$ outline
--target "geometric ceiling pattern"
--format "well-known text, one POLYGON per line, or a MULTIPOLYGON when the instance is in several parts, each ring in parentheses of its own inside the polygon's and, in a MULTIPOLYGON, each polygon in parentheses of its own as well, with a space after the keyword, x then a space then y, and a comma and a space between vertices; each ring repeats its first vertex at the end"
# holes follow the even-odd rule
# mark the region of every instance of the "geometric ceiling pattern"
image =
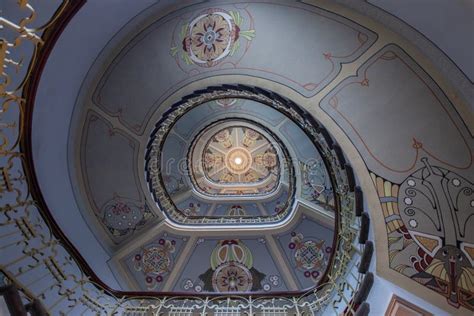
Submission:
MULTIPOLYGON (((130 32, 123 30, 105 47, 85 79, 75 105, 70 125, 68 170, 78 208, 98 242, 107 252, 111 260, 102 263, 125 291, 166 291, 178 293, 278 293, 313 289, 326 281, 338 250, 345 246, 348 254, 357 253, 355 246, 340 241, 355 236, 354 227, 340 230, 345 215, 355 204, 359 213, 364 204, 374 224, 378 274, 450 312, 462 314, 474 310, 474 235, 470 229, 474 220, 474 181, 472 119, 461 115, 464 104, 439 77, 435 68, 407 43, 377 24, 330 6, 280 2, 219 3, 212 1, 190 5, 180 4, 165 14, 158 15, 130 32), (355 185, 363 187, 365 202, 360 201, 355 185)), ((2 272, 11 264, 1 257, 2 272)), ((21 176, 7 181, 23 181, 21 176)), ((61 271, 63 265, 52 265, 61 271)))
POLYGON ((279 161, 276 149, 271 145, 276 141, 270 141, 257 130, 244 126, 239 126, 237 122, 230 124, 224 122, 214 126, 218 130, 205 131, 194 141, 205 143, 201 146, 193 145, 188 160, 188 168, 195 183, 195 188, 209 194, 210 189, 216 195, 248 195, 271 192, 276 188, 280 172, 279 161))

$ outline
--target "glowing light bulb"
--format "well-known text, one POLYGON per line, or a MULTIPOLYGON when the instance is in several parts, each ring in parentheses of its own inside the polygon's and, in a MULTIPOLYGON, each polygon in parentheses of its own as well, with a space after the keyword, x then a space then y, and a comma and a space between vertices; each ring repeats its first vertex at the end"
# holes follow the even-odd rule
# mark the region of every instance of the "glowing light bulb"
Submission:
POLYGON ((234 160, 234 162, 238 165, 242 164, 243 161, 241 157, 236 157, 234 160))

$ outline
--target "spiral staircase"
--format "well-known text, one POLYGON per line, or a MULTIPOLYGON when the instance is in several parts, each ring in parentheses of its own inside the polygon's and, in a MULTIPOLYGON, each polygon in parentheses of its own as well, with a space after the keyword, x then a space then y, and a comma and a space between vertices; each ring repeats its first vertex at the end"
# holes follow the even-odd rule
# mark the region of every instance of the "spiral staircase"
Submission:
MULTIPOLYGON (((0 53, 2 62, 0 143, 0 290, 3 312, 20 315, 368 315, 378 301, 370 298, 376 278, 384 278, 451 314, 468 315, 474 307, 473 236, 458 221, 468 226, 472 212, 472 111, 465 102, 472 92, 464 77, 446 67, 426 78, 448 91, 447 101, 452 107, 431 116, 449 117, 464 141, 457 142, 447 127, 441 141, 459 159, 466 156, 462 146, 467 146, 471 163, 462 167, 427 137, 415 139, 405 154, 393 143, 394 152, 380 153, 354 121, 365 115, 356 112, 344 117, 345 97, 360 105, 365 92, 353 95, 346 88, 390 85, 389 77, 405 78, 400 65, 372 82, 372 65, 397 60, 417 69, 410 56, 422 61, 424 53, 434 58, 436 50, 421 53, 395 31, 377 21, 377 13, 359 12, 352 3, 302 2, 203 2, 135 4, 134 13, 118 8, 116 17, 103 17, 103 23, 116 23, 116 32, 87 63, 64 56, 73 45, 87 52, 87 35, 80 31, 92 9, 106 5, 79 0, 36 4, 28 1, 7 4, 7 15, 0 18, 0 53), (80 81, 64 68, 62 57, 82 71, 80 81), (306 48, 295 46, 293 35, 317 39, 306 48), (388 165, 406 162, 414 149, 417 157, 406 171, 388 165), (426 223, 434 223, 434 210, 438 211, 439 229, 433 233, 426 223), (419 197, 433 194, 434 208, 419 197), (76 80, 74 93, 67 92, 69 79, 76 80), (447 209, 455 210, 452 223, 448 220, 447 209), (311 57, 311 62, 290 62, 311 57), (448 90, 457 82, 460 90, 448 90), (425 185, 430 194, 417 189, 425 185)), ((425 92, 406 74, 412 89, 392 86, 383 96, 393 108, 399 95, 424 102, 425 92)), ((371 108, 367 123, 387 114, 371 108)), ((428 62, 418 69, 432 69, 428 62)), ((417 132, 427 130, 421 122, 417 132)), ((429 90, 436 96, 439 86, 429 90)))

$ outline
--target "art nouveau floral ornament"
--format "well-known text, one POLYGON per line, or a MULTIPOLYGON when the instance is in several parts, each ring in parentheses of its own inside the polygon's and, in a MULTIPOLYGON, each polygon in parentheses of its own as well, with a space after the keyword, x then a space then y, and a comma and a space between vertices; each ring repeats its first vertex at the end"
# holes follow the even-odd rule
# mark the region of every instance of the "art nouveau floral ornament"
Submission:
POLYGON ((325 241, 311 238, 306 238, 302 233, 292 232, 292 237, 287 247, 292 250, 296 269, 302 271, 305 277, 310 278, 315 282, 319 281, 321 277, 321 273, 327 265, 328 259, 326 252, 331 253, 332 249, 325 247, 325 241))
MULTIPOLYGON (((227 11, 220 9, 209 9, 204 11, 187 24, 183 25, 180 32, 181 46, 182 51, 180 55, 184 62, 188 65, 194 64, 203 67, 211 67, 218 64, 228 56, 232 56, 239 49, 241 37, 249 41, 255 36, 255 30, 240 30, 244 20, 238 11, 227 11)), ((179 50, 178 43, 170 49, 172 56, 176 56, 179 50)))
POLYGON ((400 192, 398 200, 401 212, 400 216, 411 238, 425 255, 425 260, 430 263, 426 268, 418 269, 416 274, 411 276, 417 281, 443 294, 448 299, 448 303, 456 307, 463 305, 471 309, 474 305, 474 246, 472 242, 473 233, 469 228, 470 219, 474 214, 474 209, 472 197, 473 188, 472 183, 454 172, 437 166, 431 165, 427 158, 421 158, 424 166, 409 176, 400 186, 400 192))
POLYGON ((121 237, 143 226, 147 221, 153 217, 153 215, 146 203, 136 200, 126 198, 115 195, 112 199, 107 202, 102 208, 101 221, 114 237, 121 237))
POLYGON ((407 177, 400 185, 395 184, 373 175, 383 208, 388 211, 386 218, 389 237, 389 251, 390 267, 446 297, 448 303, 457 308, 461 306, 472 309, 474 305, 474 255, 473 232, 470 225, 474 214, 473 185, 469 180, 452 171, 439 166, 432 165, 425 156, 421 160, 424 166, 420 168, 407 177))
POLYGON ((213 292, 245 292, 258 290, 262 289, 262 281, 266 275, 260 272, 253 267, 253 256, 249 248, 240 240, 220 240, 214 249, 211 255, 210 262, 211 267, 203 274, 198 277, 203 283, 203 290, 213 292))
POLYGON ((135 270, 142 271, 145 277, 145 281, 146 285, 149 290, 155 289, 163 280, 165 275, 172 269, 172 255, 175 251, 175 241, 163 238, 159 239, 157 244, 153 244, 145 248, 139 253, 135 254, 133 258, 133 263, 135 270))

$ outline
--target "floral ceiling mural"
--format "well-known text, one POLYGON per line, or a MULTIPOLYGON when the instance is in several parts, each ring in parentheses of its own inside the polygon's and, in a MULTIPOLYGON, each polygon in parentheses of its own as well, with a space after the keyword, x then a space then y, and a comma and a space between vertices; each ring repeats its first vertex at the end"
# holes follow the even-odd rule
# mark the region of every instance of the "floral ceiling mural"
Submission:
POLYGON ((204 4, 189 6, 151 24, 149 28, 139 33, 134 41, 117 56, 116 62, 107 69, 93 96, 94 103, 109 115, 113 116, 135 133, 141 135, 154 106, 161 103, 175 88, 205 77, 226 74, 244 74, 284 83, 308 97, 313 96, 327 85, 339 72, 343 64, 354 60, 365 52, 377 39, 376 34, 361 26, 335 14, 300 3, 242 2, 233 4, 222 4, 215 6, 204 4), (301 46, 301 38, 307 38, 314 43, 313 48, 298 50, 299 57, 293 61, 292 67, 288 67, 288 58, 287 49, 301 46), (121 98, 117 99, 117 94, 110 84, 110 78, 117 78, 119 86, 125 83, 130 88, 121 92, 121 98), (151 55, 139 61, 142 65, 136 67, 130 67, 126 60, 139 56, 145 51, 151 55), (155 84, 149 86, 140 84, 128 78, 137 78, 141 76, 153 76, 155 84), (285 23, 274 23, 285 19, 290 16, 300 31, 296 32, 285 23), (272 58, 268 58, 267 54, 261 54, 261 50, 272 51, 272 58), (162 80, 158 73, 167 73, 166 80, 162 80), (126 69, 127 75, 118 74, 126 69), (276 40, 274 34, 280 34, 276 40))
POLYGON ((299 287, 304 288, 309 288, 320 281, 327 267, 332 251, 332 246, 334 234, 332 229, 303 215, 303 218, 293 230, 277 236, 280 246, 292 268, 291 269, 299 283, 299 287))
POLYGON ((129 274, 133 279, 131 282, 138 288, 149 290, 158 290, 162 289, 163 285, 170 273, 174 268, 176 258, 177 258, 182 250, 184 244, 187 240, 187 237, 173 236, 165 232, 151 242, 139 248, 124 259, 125 266, 128 267, 129 274))
POLYGON ((238 240, 221 240, 212 253, 210 259, 211 265, 210 269, 198 277, 204 282, 204 290, 219 292, 246 292, 252 290, 254 291, 262 289, 261 281, 266 275, 253 268, 253 258, 250 249, 242 242, 238 240))
POLYGON ((264 292, 284 290, 286 287, 275 265, 266 260, 270 255, 264 238, 258 238, 226 239, 216 240, 203 238, 197 241, 196 249, 192 255, 181 279, 176 285, 176 289, 193 292, 214 292, 218 293, 237 292, 264 292))
MULTIPOLYGON (((228 56, 233 56, 239 49, 241 40, 245 40, 249 42, 255 37, 255 30, 251 29, 247 30, 241 30, 244 19, 239 11, 228 11, 221 9, 214 8, 205 10, 190 22, 181 26, 181 30, 179 34, 181 41, 181 47, 182 51, 179 55, 186 64, 193 64, 204 67, 211 67, 216 65, 222 61, 228 56)), ((178 55, 179 47, 174 45, 171 49, 171 54, 174 56, 178 55)))
POLYGON ((304 271, 304 276, 311 279, 316 283, 321 277, 321 270, 324 270, 328 260, 328 256, 332 251, 331 246, 326 250, 325 242, 324 240, 314 239, 305 239, 304 235, 300 233, 292 232, 291 235, 292 236, 291 241, 288 245, 288 248, 294 251, 293 254, 296 269, 304 271))
POLYGON ((273 144, 259 132, 251 127, 234 125, 219 130, 210 135, 205 131, 196 140, 197 145, 193 147, 189 162, 193 180, 199 188, 205 193, 228 195, 264 194, 275 190, 278 183, 280 174, 279 157, 273 144), (205 143, 205 146, 199 146, 199 143, 205 143), (206 135, 210 140, 205 142, 206 135), (204 177, 199 177, 200 173, 204 177))
MULTIPOLYGON (((299 2, 244 2, 235 3, 203 3, 187 6, 151 22, 139 30, 135 28, 129 42, 115 43, 109 59, 104 58, 85 97, 87 114, 80 118, 82 153, 96 153, 94 157, 81 156, 86 195, 99 221, 116 244, 135 234, 148 234, 166 220, 169 208, 144 202, 149 183, 137 185, 144 178, 143 169, 132 170, 130 165, 139 166, 154 124, 183 89, 205 89, 216 80, 223 84, 256 84, 290 97, 303 107, 342 139, 347 136, 346 148, 356 148, 349 158, 359 157, 373 176, 383 214, 373 214, 373 209, 367 209, 373 219, 382 215, 386 228, 388 255, 377 262, 386 261, 398 279, 420 284, 444 297, 452 307, 473 309, 473 237, 469 229, 472 223, 472 135, 457 109, 456 94, 438 87, 436 72, 423 69, 429 62, 418 65, 411 50, 404 51, 403 45, 357 21, 318 7, 299 2), (130 183, 140 191, 127 190, 130 183), (296 56, 293 50, 305 43, 296 56)), ((251 102, 233 97, 211 101, 176 124, 163 151, 163 186, 175 205, 179 218, 264 218, 270 214, 280 214, 294 198, 315 210, 332 209, 337 205, 337 190, 316 148, 311 149, 304 135, 291 121, 251 102), (294 192, 281 155, 279 140, 288 145, 297 161, 298 192, 294 192), (203 129, 230 116, 255 121, 255 126, 236 124, 216 129, 200 141, 195 137, 203 129), (260 193, 274 195, 258 201, 239 199, 260 193), (198 144, 197 159, 188 159, 190 144, 198 144), (209 202, 214 194, 229 194, 221 200, 209 202), (189 177, 189 170, 198 172, 189 177)), ((324 267, 330 260, 333 235, 328 227, 308 221, 313 228, 300 226, 266 235, 269 251, 259 248, 255 241, 239 236, 214 236, 209 238, 200 233, 195 247, 206 253, 206 266, 191 258, 188 264, 199 268, 178 267, 180 275, 173 275, 181 238, 162 237, 171 243, 148 242, 128 260, 136 265, 131 269, 141 277, 134 286, 146 284, 143 288, 195 291, 218 291, 289 290, 314 286, 324 276, 324 267), (289 268, 282 273, 279 266, 271 271, 257 263, 260 251, 265 253, 289 268), (220 261, 218 254, 226 251, 231 259, 220 261), (210 257, 220 264, 209 264, 210 257)))

